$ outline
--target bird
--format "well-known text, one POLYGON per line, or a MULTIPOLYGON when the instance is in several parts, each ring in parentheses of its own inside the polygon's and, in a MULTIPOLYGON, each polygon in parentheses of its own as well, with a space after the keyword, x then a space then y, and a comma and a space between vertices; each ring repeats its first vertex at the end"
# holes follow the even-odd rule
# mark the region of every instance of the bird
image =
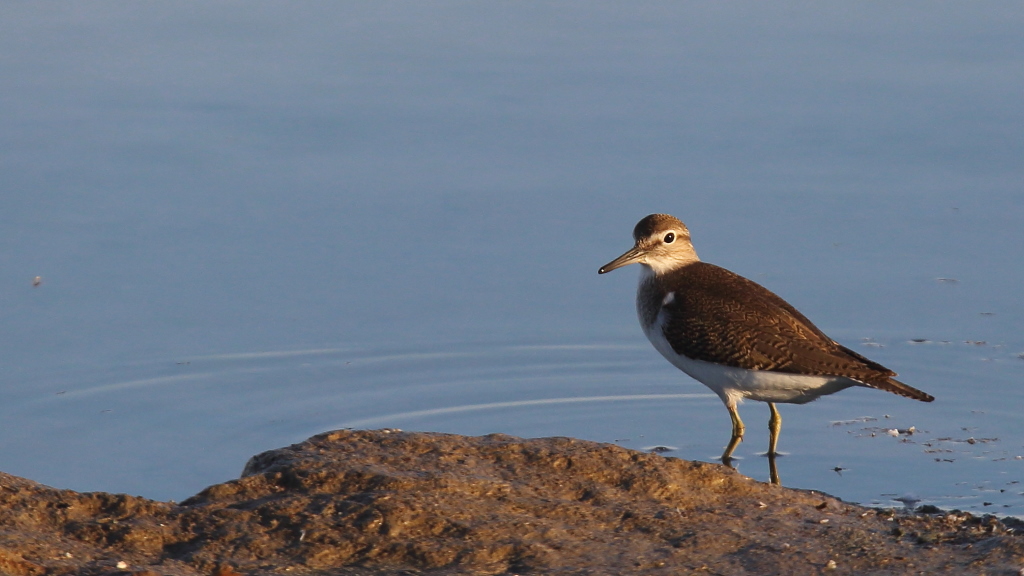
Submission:
POLYGON ((769 455, 773 482, 779 484, 774 462, 782 420, 775 403, 803 404, 854 386, 873 388, 924 402, 933 402, 934 397, 895 379, 898 374, 831 339, 788 302, 761 285, 724 268, 699 260, 688 229, 678 218, 665 214, 650 214, 639 221, 633 231, 634 247, 599 269, 599 275, 635 263, 642 265, 636 297, 637 314, 643 331, 656 350, 674 366, 712 390, 724 402, 732 420, 732 435, 720 460, 731 466, 733 452, 742 440, 745 428, 736 406, 745 399, 767 402, 769 409, 769 455))

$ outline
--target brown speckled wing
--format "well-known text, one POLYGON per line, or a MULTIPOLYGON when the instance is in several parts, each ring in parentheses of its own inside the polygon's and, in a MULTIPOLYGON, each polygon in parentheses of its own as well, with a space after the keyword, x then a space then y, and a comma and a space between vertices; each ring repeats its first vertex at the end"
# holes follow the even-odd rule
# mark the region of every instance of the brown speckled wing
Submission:
POLYGON ((715 265, 699 262, 684 267, 659 279, 660 288, 664 292, 675 290, 675 299, 662 309, 668 316, 663 332, 675 351, 688 357, 739 368, 811 375, 826 375, 848 377, 870 386, 920 400, 930 401, 932 397, 893 379, 896 373, 833 341, 788 303, 762 286, 715 265))

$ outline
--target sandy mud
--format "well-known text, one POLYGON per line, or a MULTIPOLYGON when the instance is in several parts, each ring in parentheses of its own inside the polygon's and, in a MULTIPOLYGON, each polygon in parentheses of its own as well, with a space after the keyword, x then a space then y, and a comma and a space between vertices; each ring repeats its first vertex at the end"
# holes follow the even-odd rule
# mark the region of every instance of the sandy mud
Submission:
POLYGON ((564 438, 524 439, 500 435, 477 437, 382 430, 330 432, 251 458, 241 478, 216 485, 179 504, 106 493, 81 493, 50 488, 22 478, 0 474, 0 573, 14 575, 83 574, 187 575, 282 574, 391 575, 414 574, 1020 574, 1024 564, 1024 528, 1020 523, 935 510, 905 514, 859 507, 819 493, 794 490, 757 482, 720 465, 691 462, 609 445, 564 438))

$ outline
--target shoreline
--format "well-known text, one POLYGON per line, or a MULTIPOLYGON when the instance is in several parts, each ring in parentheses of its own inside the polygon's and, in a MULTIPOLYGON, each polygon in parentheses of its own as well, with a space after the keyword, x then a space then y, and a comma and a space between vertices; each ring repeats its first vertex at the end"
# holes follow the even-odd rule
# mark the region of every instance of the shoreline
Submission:
POLYGON ((754 481, 723 465, 694 462, 571 438, 522 439, 498 434, 477 437, 389 430, 341 430, 316 435, 303 442, 253 456, 240 478, 214 485, 178 504, 119 494, 83 493, 47 487, 26 479, 0 473, 0 572, 16 576, 52 574, 120 574, 185 576, 247 574, 671 574, 699 572, 730 574, 903 574, 1020 573, 1024 566, 1024 521, 922 507, 913 512, 866 508, 814 491, 792 489, 754 481))

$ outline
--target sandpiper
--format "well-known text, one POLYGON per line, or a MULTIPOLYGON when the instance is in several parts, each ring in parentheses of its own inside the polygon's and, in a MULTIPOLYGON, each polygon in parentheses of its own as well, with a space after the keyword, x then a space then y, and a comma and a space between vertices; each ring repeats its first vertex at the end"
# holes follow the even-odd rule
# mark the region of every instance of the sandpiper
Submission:
MULTIPOLYGON (((736 406, 743 398, 767 402, 770 407, 768 456, 774 458, 782 419, 774 403, 803 404, 852 386, 875 388, 925 402, 934 400, 933 396, 893 379, 898 374, 832 340, 787 302, 761 285, 720 267, 700 261, 692 245, 689 231, 679 219, 665 214, 652 214, 642 219, 633 230, 635 245, 627 252, 599 269, 599 275, 636 262, 642 265, 636 302, 639 321, 650 342, 670 363, 716 392, 728 409, 732 422, 732 437, 721 458, 728 464, 745 431, 736 406)), ((777 473, 772 465, 772 481, 778 483, 777 473)))

